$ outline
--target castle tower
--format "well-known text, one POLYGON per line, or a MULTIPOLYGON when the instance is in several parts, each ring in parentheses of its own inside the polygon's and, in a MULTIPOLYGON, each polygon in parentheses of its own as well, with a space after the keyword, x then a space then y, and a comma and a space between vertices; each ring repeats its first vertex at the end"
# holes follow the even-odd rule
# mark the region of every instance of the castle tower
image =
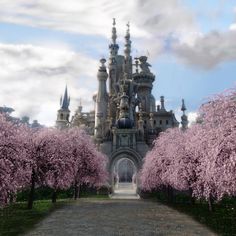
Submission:
POLYGON ((106 83, 108 76, 105 64, 106 60, 104 58, 100 60, 101 64, 101 66, 100 66, 97 74, 98 84, 98 92, 96 97, 95 118, 95 137, 98 142, 101 141, 104 135, 105 122, 107 118, 108 95, 107 92, 106 87, 106 83))
POLYGON ((132 65, 131 48, 131 43, 132 43, 130 39, 130 25, 128 21, 127 25, 127 29, 125 37, 124 54, 125 58, 124 65, 124 74, 128 74, 126 75, 128 79, 131 79, 132 75, 132 65))
POLYGON ((138 59, 137 57, 135 63, 136 67, 136 71, 133 75, 134 80, 138 85, 138 89, 137 94, 139 101, 142 105, 143 112, 148 114, 151 112, 155 112, 156 110, 155 99, 153 95, 152 94, 153 83, 155 79, 155 77, 153 73, 151 73, 149 67, 151 66, 147 61, 147 57, 145 56, 140 56, 138 59), (141 70, 139 73, 138 69, 138 64, 141 70))
POLYGON ((67 87, 66 85, 65 91, 63 96, 61 96, 60 103, 60 109, 58 110, 56 123, 56 127, 60 129, 62 129, 68 127, 69 125, 70 109, 69 111, 70 97, 68 95, 67 87))
POLYGON ((116 24, 115 18, 113 18, 113 25, 112 30, 111 43, 109 46, 110 53, 109 62, 109 67, 108 65, 109 71, 109 93, 110 95, 114 94, 114 85, 117 81, 117 58, 119 47, 119 46, 116 42, 117 37, 116 24))
POLYGON ((188 118, 186 114, 185 113, 186 109, 187 111, 185 104, 184 99, 182 99, 182 105, 181 110, 183 113, 183 115, 181 117, 181 122, 182 128, 183 130, 187 129, 188 125, 188 118))

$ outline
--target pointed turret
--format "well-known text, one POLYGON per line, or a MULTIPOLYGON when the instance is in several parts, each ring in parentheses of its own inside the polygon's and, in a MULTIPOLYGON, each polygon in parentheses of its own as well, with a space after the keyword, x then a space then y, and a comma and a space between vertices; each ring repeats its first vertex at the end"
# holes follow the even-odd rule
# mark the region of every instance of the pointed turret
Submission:
MULTIPOLYGON (((119 49, 119 45, 116 42, 117 37, 116 24, 115 18, 113 18, 113 25, 112 29, 111 44, 109 45, 110 53, 110 57, 115 57, 117 54, 119 49)), ((110 62, 111 64, 111 61, 110 62)))
POLYGON ((132 65, 131 48, 131 43, 132 43, 130 39, 130 25, 128 21, 127 25, 127 29, 125 37, 124 54, 125 58, 124 65, 124 73, 130 80, 132 76, 132 65))
POLYGON ((64 94, 60 99, 60 109, 58 111, 56 123, 56 127, 60 129, 61 129, 65 128, 69 126, 69 120, 70 112, 69 108, 70 102, 70 98, 68 95, 67 85, 65 88, 64 94))
POLYGON ((131 43, 132 43, 130 39, 130 25, 128 21, 127 25, 127 29, 125 37, 125 41, 124 50, 125 57, 127 60, 130 56, 131 52, 131 43))
POLYGON ((112 43, 113 45, 116 44, 117 35, 116 32, 116 22, 115 18, 113 18, 113 22, 112 33, 112 43))
POLYGON ((117 58, 118 54, 119 46, 116 41, 117 37, 116 25, 116 21, 114 17, 113 20, 113 25, 112 30, 111 43, 109 46, 110 53, 109 62, 109 91, 110 95, 113 94, 114 94, 114 89, 113 87, 116 82, 117 78, 117 58))
POLYGON ((187 111, 185 104, 184 99, 182 99, 182 105, 181 110, 183 113, 183 115, 181 117, 181 121, 182 129, 185 130, 188 126, 188 118, 186 114, 185 113, 186 109, 187 111))
POLYGON ((61 109, 65 109, 65 110, 69 109, 70 99, 69 95, 68 97, 67 84, 65 89, 63 99, 61 96, 60 106, 61 104, 61 109))

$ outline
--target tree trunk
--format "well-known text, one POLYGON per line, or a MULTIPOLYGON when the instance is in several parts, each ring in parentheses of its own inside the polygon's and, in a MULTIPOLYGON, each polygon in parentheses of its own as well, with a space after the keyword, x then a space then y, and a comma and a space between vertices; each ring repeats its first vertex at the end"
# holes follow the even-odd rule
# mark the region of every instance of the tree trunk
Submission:
POLYGON ((10 203, 12 204, 14 202, 15 194, 11 193, 10 196, 10 203))
POLYGON ((212 197, 209 197, 208 202, 209 211, 212 212, 213 210, 214 212, 213 201, 212 197))
POLYGON ((56 203, 57 197, 57 190, 53 190, 52 199, 52 203, 56 203))
POLYGON ((190 201, 193 206, 195 203, 195 198, 192 196, 193 192, 192 188, 189 189, 190 201))
POLYGON ((174 198, 173 193, 173 188, 170 186, 167 187, 168 197, 168 201, 171 203, 173 203, 173 196, 174 198))
POLYGON ((77 185, 77 198, 80 198, 81 185, 79 185, 81 184, 77 185))
POLYGON ((74 200, 77 200, 78 196, 78 186, 77 181, 74 185, 74 200))
POLYGON ((31 179, 31 187, 28 200, 28 207, 27 207, 28 209, 32 209, 33 205, 34 198, 35 186, 35 172, 33 169, 31 179))

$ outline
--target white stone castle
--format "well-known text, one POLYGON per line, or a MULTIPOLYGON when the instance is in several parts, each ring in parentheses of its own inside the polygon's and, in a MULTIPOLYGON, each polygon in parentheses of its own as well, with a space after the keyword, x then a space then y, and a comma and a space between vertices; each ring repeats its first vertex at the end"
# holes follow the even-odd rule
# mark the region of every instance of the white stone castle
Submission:
MULTIPOLYGON (((101 63, 97 74, 98 84, 98 93, 92 97, 95 103, 95 110, 88 113, 82 112, 82 108, 81 103, 71 120, 69 106, 70 100, 66 87, 64 95, 61 99, 56 122, 56 125, 59 129, 74 126, 83 126, 93 138, 100 151, 101 151, 109 157, 108 169, 110 174, 110 183, 114 191, 116 185, 118 180, 129 182, 133 181, 137 187, 138 183, 136 175, 137 171, 141 168, 143 159, 147 151, 151 148, 153 140, 163 131, 169 128, 178 127, 180 123, 176 120, 174 112, 165 110, 164 96, 160 96, 160 105, 156 105, 156 100, 152 93, 153 83, 155 80, 155 76, 149 69, 150 65, 147 61, 147 56, 142 56, 133 59, 131 53, 130 27, 128 23, 125 38, 124 55, 118 54, 119 46, 116 41, 117 38, 115 18, 113 21, 111 44, 109 45, 110 55, 108 62, 108 66, 105 65, 106 61, 103 57, 100 61, 101 63)), ((188 124, 188 120, 185 114, 186 107, 182 99, 182 108, 183 114, 181 118, 182 128, 186 128, 188 124)))

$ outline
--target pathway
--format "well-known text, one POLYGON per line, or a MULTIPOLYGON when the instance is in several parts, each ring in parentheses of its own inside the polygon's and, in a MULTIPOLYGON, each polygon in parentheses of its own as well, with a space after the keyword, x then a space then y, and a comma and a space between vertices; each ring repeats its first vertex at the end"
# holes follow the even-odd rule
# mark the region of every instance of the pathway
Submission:
POLYGON ((196 222, 191 218, 168 207, 157 202, 153 202, 145 200, 115 200, 111 199, 107 200, 89 199, 81 199, 76 202, 67 205, 62 208, 55 211, 49 217, 45 219, 36 226, 35 230, 26 235, 35 236, 91 236, 95 235, 100 236, 152 236, 159 235, 188 236, 197 235, 206 236, 215 235, 204 226, 196 222))

